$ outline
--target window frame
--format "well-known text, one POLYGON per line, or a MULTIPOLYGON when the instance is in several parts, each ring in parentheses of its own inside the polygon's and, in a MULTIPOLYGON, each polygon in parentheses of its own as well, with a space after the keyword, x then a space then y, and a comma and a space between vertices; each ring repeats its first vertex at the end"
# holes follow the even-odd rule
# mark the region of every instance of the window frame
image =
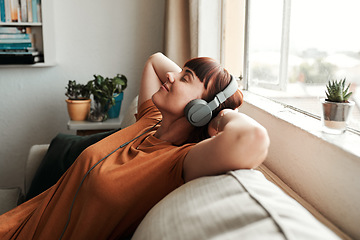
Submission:
MULTIPOLYGON (((290 34, 290 29, 291 7, 291 0, 283 0, 282 19, 282 28, 280 48, 279 76, 278 83, 271 83, 264 81, 259 81, 258 86, 263 88, 275 90, 286 91, 287 85, 288 63, 289 50, 290 34)), ((249 38, 250 34, 251 18, 251 0, 246 0, 245 26, 245 31, 244 54, 244 69, 243 73, 244 79, 244 90, 249 90, 249 56, 250 42, 249 38)))
MULTIPOLYGON (((290 45, 290 38, 291 12, 292 0, 283 0, 282 18, 281 41, 280 53, 279 74, 278 84, 272 83, 266 83, 265 81, 261 81, 255 85, 256 87, 264 89, 275 90, 286 92, 288 84, 288 61, 290 45)), ((247 91, 251 88, 250 79, 250 56, 249 58, 250 50, 250 42, 251 14, 252 0, 245 0, 245 6, 244 29, 244 45, 243 64, 243 89, 247 91)), ((304 114, 316 119, 320 120, 320 115, 314 114, 307 110, 300 109, 296 107, 279 102, 280 103, 286 106, 304 114)), ((347 130, 360 136, 360 130, 355 127, 347 126, 347 130)), ((276 99, 272 99, 270 96, 266 97, 270 100, 278 102, 276 99)))

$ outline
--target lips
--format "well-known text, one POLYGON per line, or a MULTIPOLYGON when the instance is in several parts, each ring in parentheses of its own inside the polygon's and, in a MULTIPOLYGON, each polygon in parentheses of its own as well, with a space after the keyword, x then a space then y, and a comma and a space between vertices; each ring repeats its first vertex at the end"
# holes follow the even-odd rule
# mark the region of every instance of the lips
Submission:
POLYGON ((168 82, 166 82, 162 85, 162 89, 163 88, 167 91, 169 92, 169 89, 166 83, 168 82))

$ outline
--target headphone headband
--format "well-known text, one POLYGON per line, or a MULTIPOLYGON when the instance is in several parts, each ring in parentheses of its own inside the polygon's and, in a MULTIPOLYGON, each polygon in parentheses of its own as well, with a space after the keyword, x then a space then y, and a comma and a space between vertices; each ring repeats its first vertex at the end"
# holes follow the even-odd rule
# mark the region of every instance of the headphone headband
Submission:
POLYGON ((213 111, 221 104, 227 99, 237 92, 238 86, 236 79, 231 75, 231 80, 227 87, 222 91, 217 94, 216 95, 214 99, 210 102, 208 104, 211 110, 212 111, 213 111))
POLYGON ((236 79, 230 74, 231 78, 230 82, 225 89, 217 94, 213 100, 208 103, 202 99, 196 99, 189 102, 185 108, 185 114, 188 120, 193 126, 200 127, 205 125, 211 120, 212 116, 212 112, 221 104, 227 99, 233 95, 238 89, 238 85, 236 79))

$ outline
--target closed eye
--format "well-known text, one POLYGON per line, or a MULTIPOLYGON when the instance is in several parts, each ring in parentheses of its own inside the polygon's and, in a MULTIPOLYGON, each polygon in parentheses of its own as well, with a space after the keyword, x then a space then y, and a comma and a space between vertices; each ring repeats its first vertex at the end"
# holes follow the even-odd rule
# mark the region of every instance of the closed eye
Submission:
POLYGON ((193 72, 188 69, 185 69, 184 73, 180 80, 183 82, 188 82, 192 81, 194 77, 193 72))
POLYGON ((192 80, 192 76, 190 74, 191 72, 190 71, 186 71, 184 75, 182 76, 181 80, 185 82, 190 82, 188 81, 192 80))

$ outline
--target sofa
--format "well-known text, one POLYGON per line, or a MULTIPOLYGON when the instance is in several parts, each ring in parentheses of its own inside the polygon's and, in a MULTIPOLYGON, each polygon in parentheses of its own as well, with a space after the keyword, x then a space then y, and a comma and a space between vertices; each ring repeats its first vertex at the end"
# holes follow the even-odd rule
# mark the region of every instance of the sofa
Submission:
MULTIPOLYGON (((264 166, 260 166, 257 170, 241 170, 231 171, 221 175, 204 177, 190 181, 169 194, 151 209, 138 227, 133 236, 133 240, 144 239, 197 239, 326 239, 340 239, 345 237, 336 233, 326 225, 326 219, 321 218, 321 215, 312 214, 298 198, 274 175, 264 166)), ((54 140, 51 144, 35 145, 31 147, 26 164, 24 189, 18 188, 0 189, 0 213, 3 213, 15 207, 23 201, 29 193, 40 168, 44 166, 42 161, 49 155, 49 151, 54 143, 54 140)), ((133 117, 136 110, 136 102, 135 98, 123 120, 121 127, 125 127, 134 121, 133 117)))

